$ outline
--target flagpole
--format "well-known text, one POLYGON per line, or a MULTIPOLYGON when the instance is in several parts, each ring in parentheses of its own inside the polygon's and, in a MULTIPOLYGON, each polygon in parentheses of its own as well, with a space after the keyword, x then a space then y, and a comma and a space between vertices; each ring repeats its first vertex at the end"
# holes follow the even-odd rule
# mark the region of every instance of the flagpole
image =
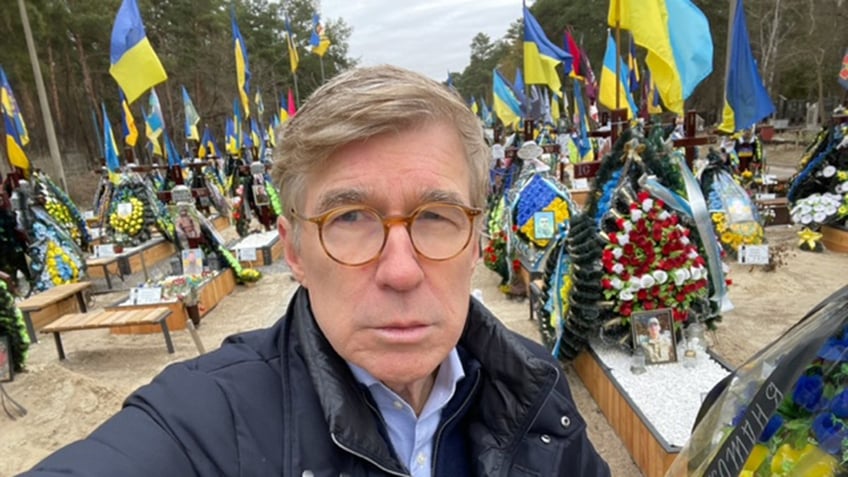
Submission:
MULTIPOLYGON (((296 103, 295 107, 300 103, 297 76, 296 70, 295 72, 293 72, 294 85, 295 93, 295 99, 296 103)), ((291 107, 291 105, 288 106, 291 107)))
POLYGON ((616 110, 620 109, 620 89, 621 79, 620 64, 621 60, 620 53, 620 27, 621 5, 621 0, 612 0, 616 2, 616 23, 615 27, 616 45, 615 55, 616 79, 615 83, 616 85, 616 89, 615 102, 616 110))
POLYGON ((40 64, 36 52, 26 8, 23 0, 18 0, 21 19, 24 30, 27 47, 35 77, 38 96, 43 118, 45 125, 45 132, 47 137, 49 150, 58 172, 61 184, 64 190, 68 191, 66 179, 53 123, 52 116, 47 98, 46 90, 40 68, 40 64))
MULTIPOLYGON (((729 78, 729 72, 731 59, 733 36, 733 31, 736 9, 736 2, 739 0, 729 0, 729 8, 728 27, 726 45, 725 70, 724 75, 724 87, 722 91, 722 100, 721 102, 722 108, 718 116, 723 119, 723 115, 724 107, 727 102, 727 93, 729 78)), ((733 130, 730 135, 736 132, 733 130)))

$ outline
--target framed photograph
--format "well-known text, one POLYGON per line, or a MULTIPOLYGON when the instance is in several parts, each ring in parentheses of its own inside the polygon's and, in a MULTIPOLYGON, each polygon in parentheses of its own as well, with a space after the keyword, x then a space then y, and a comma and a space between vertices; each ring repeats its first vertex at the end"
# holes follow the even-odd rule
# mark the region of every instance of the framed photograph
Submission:
POLYGON ((203 261, 204 255, 202 249, 185 249, 181 251, 182 266, 184 275, 199 275, 203 273, 203 261))
POLYGON ((264 185, 253 185, 253 193, 255 204, 258 206, 264 206, 270 204, 270 199, 264 185))
POLYGON ((553 211, 542 211, 534 213, 534 239, 552 239, 554 236, 555 226, 554 222, 555 218, 553 211))
POLYGON ((13 380, 13 366, 11 352, 10 340, 8 336, 0 336, 0 382, 5 382, 13 380))
POLYGON ((657 364, 673 362, 677 361, 675 333, 673 327, 673 317, 671 308, 665 308, 656 310, 638 312, 631 314, 631 325, 634 349, 641 349, 645 356, 645 364, 657 364))

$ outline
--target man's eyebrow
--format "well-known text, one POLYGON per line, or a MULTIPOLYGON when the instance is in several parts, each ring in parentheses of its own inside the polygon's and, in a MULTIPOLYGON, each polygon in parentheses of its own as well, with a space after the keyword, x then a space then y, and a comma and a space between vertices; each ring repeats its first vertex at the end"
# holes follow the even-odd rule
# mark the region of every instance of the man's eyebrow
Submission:
POLYGON ((366 195, 363 191, 355 189, 342 189, 338 190, 332 190, 322 195, 317 205, 318 208, 317 213, 322 213, 336 207, 354 204, 361 204, 365 199, 366 195))
POLYGON ((421 194, 421 203, 434 202, 447 202, 461 204, 463 203, 462 197, 456 192, 437 189, 438 190, 429 190, 421 194))

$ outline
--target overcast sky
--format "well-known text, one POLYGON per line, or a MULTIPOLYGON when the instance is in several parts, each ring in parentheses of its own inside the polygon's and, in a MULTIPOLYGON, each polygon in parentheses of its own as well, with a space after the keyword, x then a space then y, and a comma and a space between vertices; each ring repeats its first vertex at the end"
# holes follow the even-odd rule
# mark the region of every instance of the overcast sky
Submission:
POLYGON ((471 42, 476 33, 486 33, 493 42, 503 37, 511 23, 522 16, 521 1, 514 0, 321 0, 320 9, 322 19, 336 20, 341 17, 353 29, 349 41, 349 56, 359 60, 359 64, 365 66, 387 63, 404 67, 420 72, 440 81, 446 81, 448 71, 461 72, 469 63, 471 42))

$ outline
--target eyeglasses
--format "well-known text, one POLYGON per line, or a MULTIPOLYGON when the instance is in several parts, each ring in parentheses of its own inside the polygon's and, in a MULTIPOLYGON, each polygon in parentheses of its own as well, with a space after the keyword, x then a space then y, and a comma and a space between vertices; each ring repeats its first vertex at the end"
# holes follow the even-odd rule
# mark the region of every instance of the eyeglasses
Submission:
POLYGON ((349 266, 359 266, 367 264, 377 259, 384 249, 391 225, 403 224, 407 230, 414 248, 419 255, 434 261, 446 261, 458 255, 469 245, 472 234, 474 218, 483 212, 479 209, 471 208, 456 204, 436 202, 422 205, 417 208, 408 216, 396 216, 386 217, 373 208, 359 205, 335 208, 315 217, 307 218, 291 209, 292 214, 299 219, 314 223, 318 226, 320 242, 326 254, 337 263, 349 266))

